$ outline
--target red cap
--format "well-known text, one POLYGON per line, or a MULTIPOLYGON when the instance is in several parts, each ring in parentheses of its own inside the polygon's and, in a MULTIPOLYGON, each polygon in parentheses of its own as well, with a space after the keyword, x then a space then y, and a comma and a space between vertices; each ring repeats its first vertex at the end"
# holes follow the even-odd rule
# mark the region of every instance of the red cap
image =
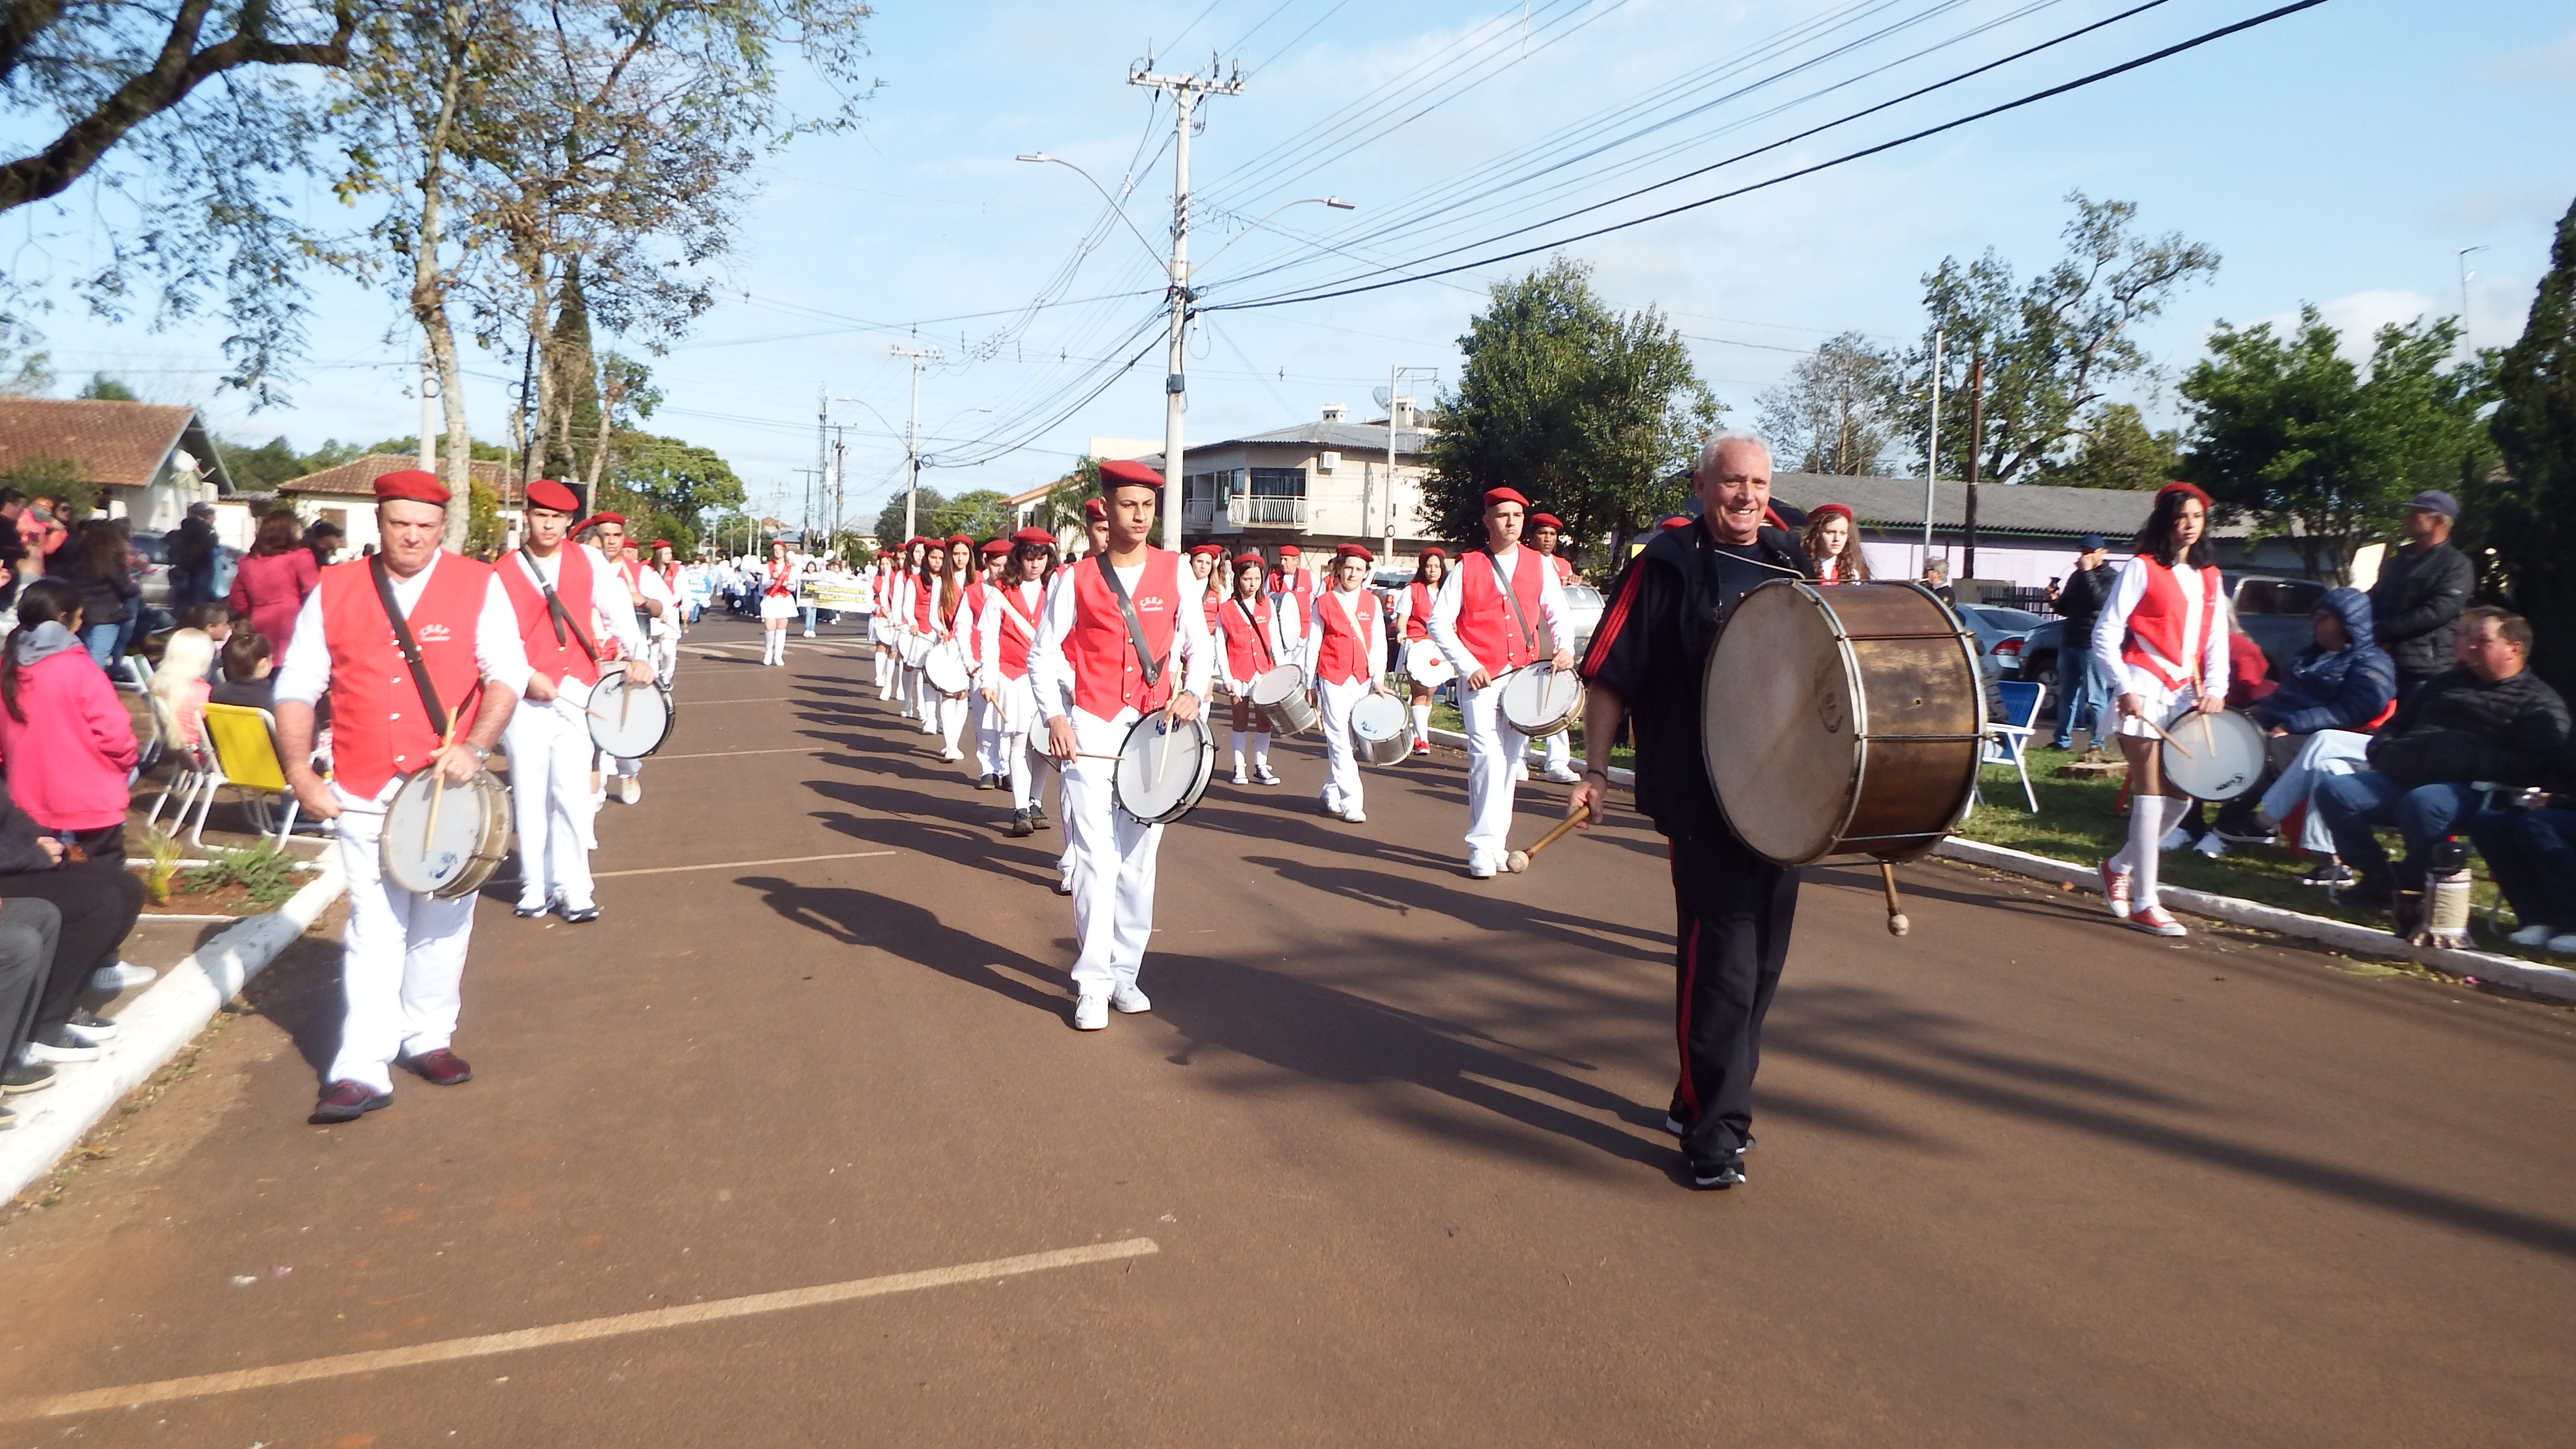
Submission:
POLYGON ((1482 496, 1482 507, 1489 509, 1504 503, 1512 503, 1528 508, 1528 499, 1517 490, 1505 487, 1488 490, 1482 496))
POLYGON ((592 515, 577 525, 577 529, 586 529, 593 526, 606 523, 615 523, 622 528, 628 523, 624 515, 614 512, 603 511, 592 515))
POLYGON ((1543 512, 1531 513, 1525 521, 1532 530, 1540 528, 1551 528, 1563 531, 1563 525, 1559 519, 1551 514, 1543 512))
POLYGON ((981 545, 980 553, 986 557, 996 557, 1008 554, 1012 546, 1010 540, 996 538, 987 541, 981 545))
POLYGON ((1447 560, 1448 556, 1445 550, 1437 546, 1430 546, 1423 549, 1418 557, 1438 557, 1447 560))
POLYGON ((1106 521, 1106 508, 1102 500, 1098 498, 1085 499, 1084 512, 1087 521, 1106 521))
POLYGON ((1100 464, 1101 489, 1105 493, 1126 486, 1141 486, 1160 489, 1164 481, 1160 474, 1140 463, 1130 460, 1108 460, 1100 464))
POLYGON ((2206 510, 2214 507, 2212 500, 2204 490, 2189 482, 2175 481, 2167 484, 2156 491, 2158 499, 2168 494, 2179 493, 2185 494, 2200 501, 2206 510))
POLYGON ((373 483, 373 496, 380 501, 400 499, 444 506, 450 501, 451 493, 432 473, 415 469, 389 472, 378 476, 373 483))
POLYGON ((1854 518, 1852 510, 1847 506, 1840 503, 1826 503, 1808 511, 1807 520, 1811 525, 1829 515, 1838 515, 1848 522, 1854 518))
POLYGON ((1210 543, 1205 543, 1189 548, 1188 553, 1193 556, 1204 555, 1217 558, 1223 558, 1224 550, 1221 545, 1210 543))
POLYGON ((1236 558, 1235 562, 1239 568, 1262 568, 1265 562, 1261 555, 1256 552, 1247 552, 1236 558))
POLYGON ((667 539, 656 539, 649 546, 655 549, 675 549, 674 545, 667 539))
POLYGON ((1046 531, 1035 527, 1020 529, 1013 535, 1011 540, 1014 544, 1044 547, 1052 547, 1055 541, 1052 535, 1046 531))
POLYGON ((1374 561, 1374 554, 1364 546, 1356 543, 1342 543, 1335 548, 1335 559, 1356 558, 1370 562, 1374 561))
POLYGON ((1302 557, 1302 551, 1298 546, 1291 544, 1281 546, 1278 550, 1279 555, 1283 560, 1302 557))
POLYGON ((939 541, 949 545, 966 544, 972 547, 976 541, 962 531, 950 536, 946 539, 939 541))
POLYGON ((578 498, 565 484, 549 479, 539 479, 530 483, 525 491, 528 507, 545 509, 570 515, 578 512, 580 506, 578 498))

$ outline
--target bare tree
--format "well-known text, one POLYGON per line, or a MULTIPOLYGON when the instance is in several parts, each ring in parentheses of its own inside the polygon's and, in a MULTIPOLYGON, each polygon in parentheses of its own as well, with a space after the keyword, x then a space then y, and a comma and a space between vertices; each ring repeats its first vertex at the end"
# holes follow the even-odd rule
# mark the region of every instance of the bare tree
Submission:
POLYGON ((1759 426, 1781 457, 1797 459, 1799 472, 1845 475, 1875 474, 1894 434, 1893 414, 1899 403, 1896 359, 1871 345, 1864 333, 1847 332, 1820 345, 1815 353, 1793 365, 1788 379, 1758 396, 1759 426))

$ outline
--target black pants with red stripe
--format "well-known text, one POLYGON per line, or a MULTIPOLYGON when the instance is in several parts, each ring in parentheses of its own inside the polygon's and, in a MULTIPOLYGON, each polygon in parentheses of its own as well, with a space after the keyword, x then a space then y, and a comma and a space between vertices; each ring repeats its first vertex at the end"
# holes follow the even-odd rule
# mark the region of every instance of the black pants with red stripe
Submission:
POLYGON ((1684 1124, 1683 1149, 1693 1163, 1710 1162, 1738 1149, 1750 1135, 1752 1086, 1759 1059, 1761 1030, 1783 966, 1790 939, 1801 874, 1762 859, 1727 832, 1673 839, 1669 842, 1677 912, 1677 1042, 1681 1060, 1672 1113, 1684 1124))

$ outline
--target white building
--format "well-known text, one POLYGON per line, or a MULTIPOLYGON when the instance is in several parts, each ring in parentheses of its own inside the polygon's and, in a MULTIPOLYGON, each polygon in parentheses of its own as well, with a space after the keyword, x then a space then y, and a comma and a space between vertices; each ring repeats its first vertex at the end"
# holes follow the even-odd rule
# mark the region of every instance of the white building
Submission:
MULTIPOLYGON (((1398 399, 1391 417, 1352 422, 1341 405, 1327 405, 1317 421, 1188 446, 1185 456, 1183 531, 1185 543, 1216 542, 1230 546, 1271 548, 1290 542, 1311 553, 1354 541, 1401 561, 1433 541, 1420 505, 1428 470, 1421 452, 1431 433, 1408 400, 1398 399)), ((1158 451, 1136 459, 1160 471, 1164 463, 1158 451)))

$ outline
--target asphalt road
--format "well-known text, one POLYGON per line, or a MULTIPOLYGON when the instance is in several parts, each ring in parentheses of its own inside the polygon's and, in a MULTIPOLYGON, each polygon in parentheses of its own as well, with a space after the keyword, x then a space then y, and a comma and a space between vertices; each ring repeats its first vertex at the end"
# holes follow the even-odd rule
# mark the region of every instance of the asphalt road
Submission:
MULTIPOLYGON (((1471 883, 1460 870, 1464 770, 1454 754, 1373 774, 1364 828, 1312 813, 1320 756, 1289 745, 1275 791, 1223 784, 1165 839, 1150 1015, 1067 1029, 1070 908, 1046 889, 1060 837, 1002 838, 1007 797, 977 792, 876 701, 854 649, 796 647, 787 669, 760 669, 750 627, 710 622, 681 670, 681 728, 645 773, 645 802, 604 816, 600 924, 519 923, 498 896, 481 908, 459 1042, 478 1079, 445 1091, 406 1079, 389 1111, 331 1130, 303 1123, 336 1021, 329 950, 293 957, 49 1207, 0 1228, 0 1445, 1674 1444, 2564 1444, 2576 1415, 2576 1018, 2231 932, 2166 944, 2113 926, 2083 898, 1938 864, 1906 868, 1913 936, 1885 936, 1873 877, 1816 871, 1773 1017, 1747 1187, 1693 1194, 1659 1125, 1672 1074, 1668 898, 1660 843, 1633 823, 1565 843, 1526 876, 1471 883)), ((1563 797, 1525 790, 1520 833, 1538 834, 1563 797)))

